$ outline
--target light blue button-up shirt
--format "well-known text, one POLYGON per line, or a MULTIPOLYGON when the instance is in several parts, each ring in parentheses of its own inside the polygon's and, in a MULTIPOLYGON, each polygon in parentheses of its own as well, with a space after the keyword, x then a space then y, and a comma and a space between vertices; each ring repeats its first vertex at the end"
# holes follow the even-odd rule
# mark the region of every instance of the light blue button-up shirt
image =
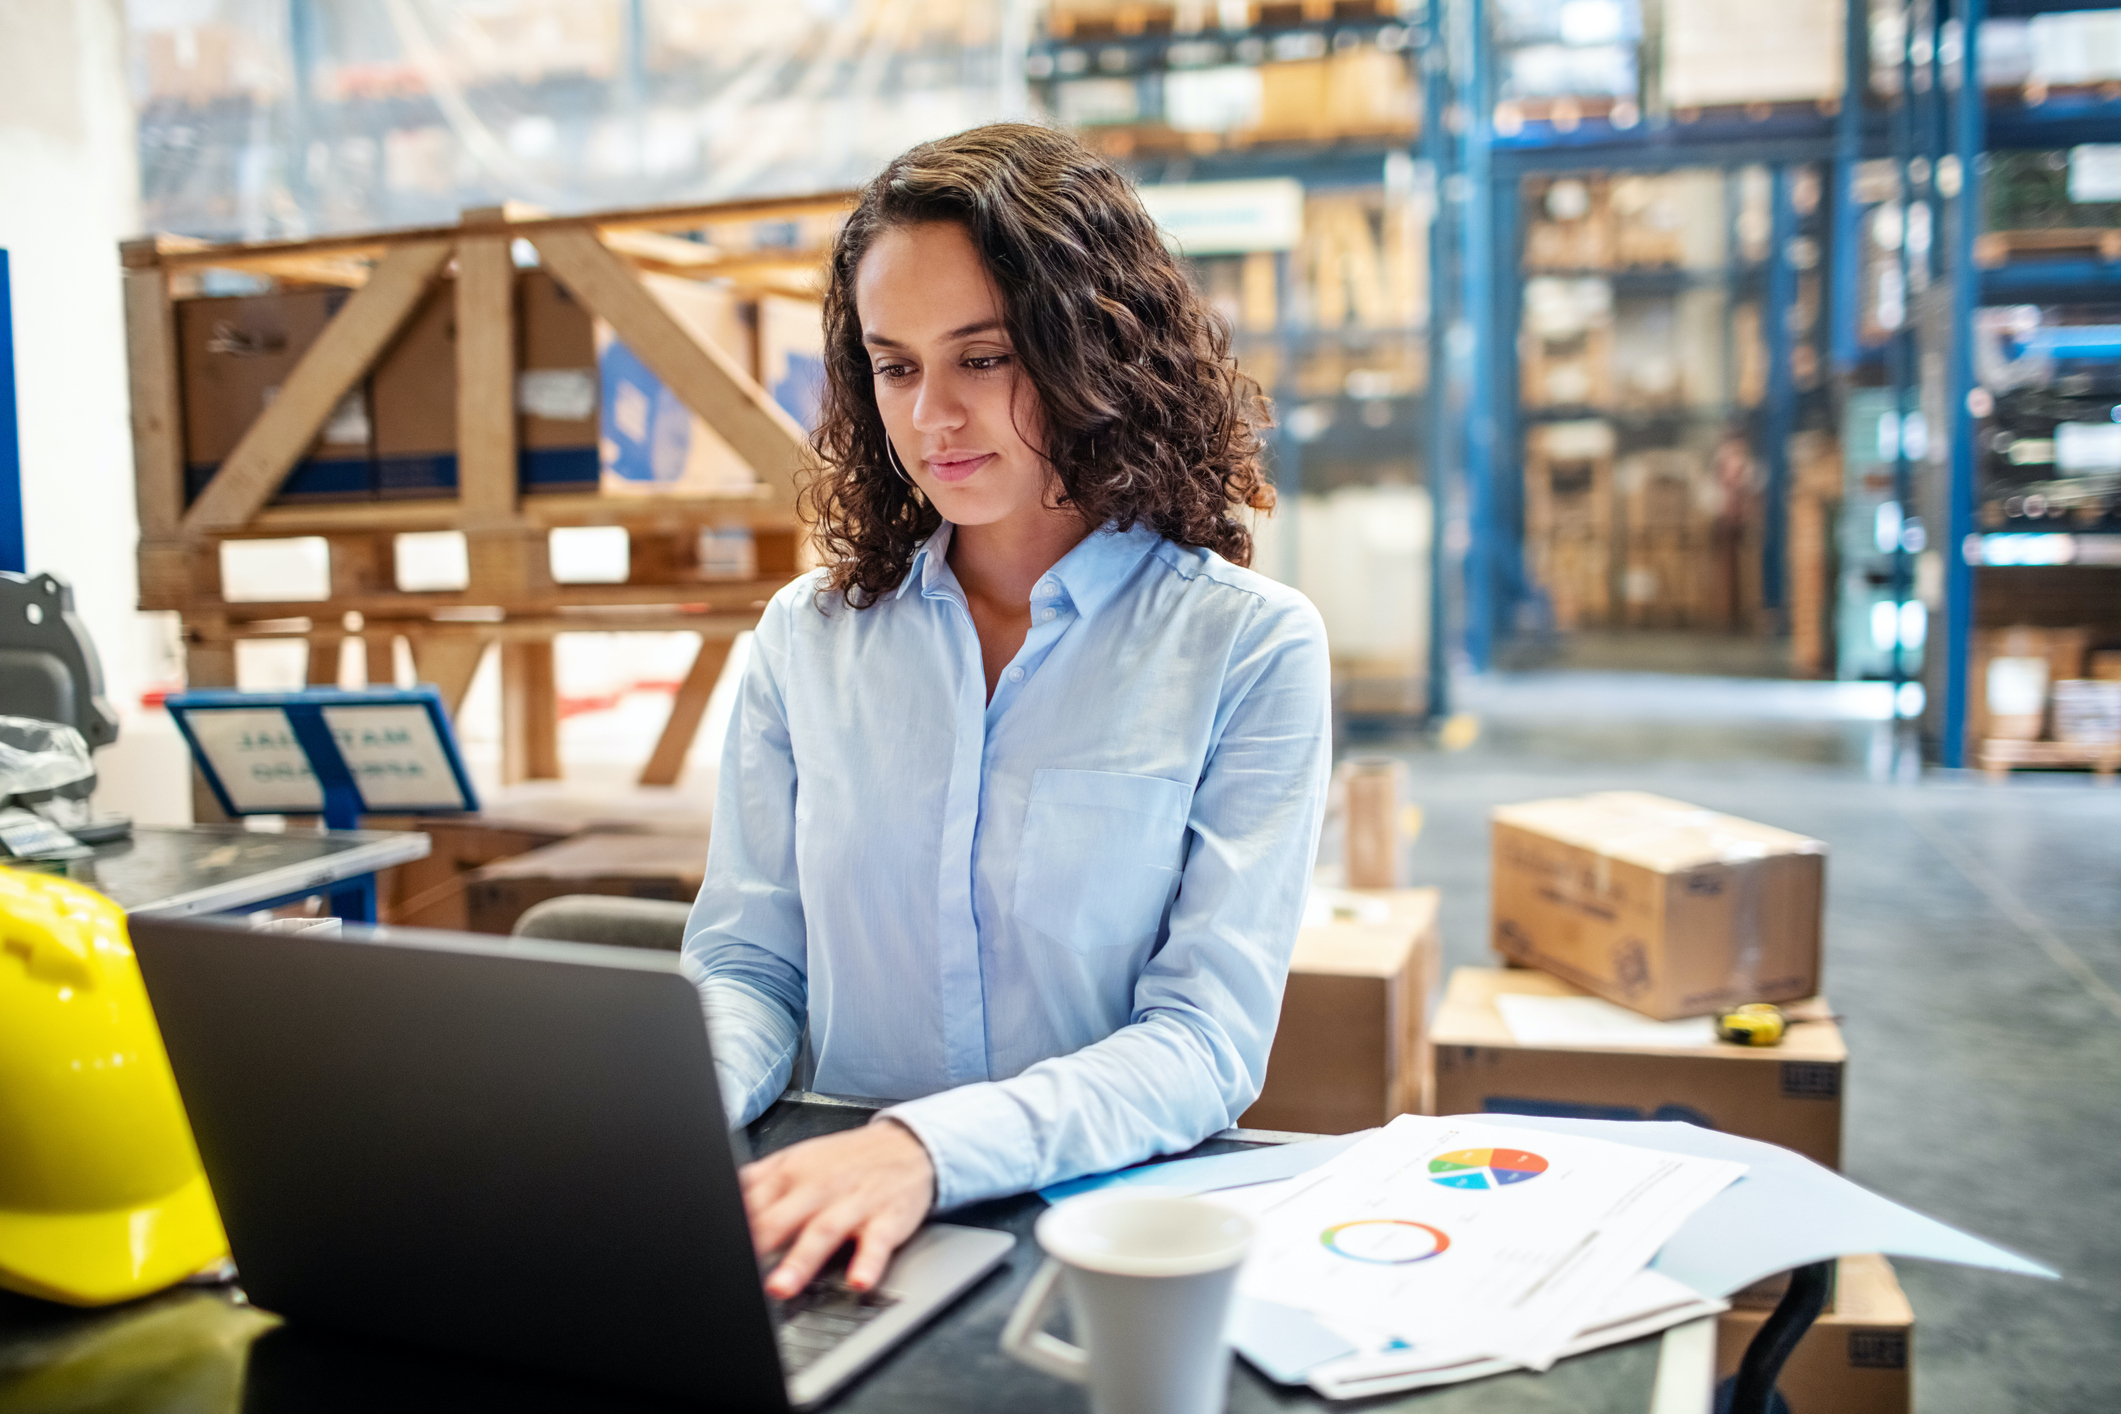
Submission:
POLYGON ((1299 593, 1202 550, 1181 548, 1145 528, 1090 534, 1034 585, 1029 633, 988 701, 979 640, 948 558, 948 523, 919 550, 905 584, 868 609, 848 610, 809 574, 777 593, 762 617, 725 746, 704 885, 688 922, 685 953, 708 1010, 730 1120, 747 1122, 781 1094, 801 1056, 813 1089, 902 1102, 885 1111, 922 1139, 937 1170, 937 1207, 948 1208, 1184 1149, 1234 1121, 1259 1093, 1314 860, 1329 765, 1329 665, 1322 621, 1299 593))

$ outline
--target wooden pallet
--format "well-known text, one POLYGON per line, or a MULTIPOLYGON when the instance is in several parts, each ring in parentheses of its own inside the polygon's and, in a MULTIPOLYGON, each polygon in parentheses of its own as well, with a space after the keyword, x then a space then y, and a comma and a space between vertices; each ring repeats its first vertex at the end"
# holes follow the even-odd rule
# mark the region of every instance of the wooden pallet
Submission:
POLYGON ((2121 744, 2101 745, 2048 741, 1990 738, 1982 741, 1977 756, 1979 766, 1991 780, 2004 780, 2012 770, 2032 768, 2057 769, 2091 769, 2103 785, 2110 785, 2121 768, 2121 744))
POLYGON ((793 223, 821 237, 853 203, 849 193, 802 198, 653 207, 558 218, 515 206, 472 209, 454 226, 220 246, 165 235, 122 244, 139 519, 140 607, 181 614, 192 686, 233 686, 238 640, 299 637, 312 644, 312 681, 336 680, 337 647, 349 633, 364 640, 374 680, 390 680, 395 638, 407 639, 419 678, 440 684, 454 710, 487 648, 500 649, 504 692, 504 781, 559 775, 552 639, 563 630, 691 630, 703 640, 641 781, 674 784, 733 636, 754 624, 766 599, 803 567, 795 478, 807 455, 805 433, 758 382, 756 369, 692 335, 643 285, 643 273, 728 281, 745 292, 813 289, 824 247, 764 248, 745 238, 753 222, 793 223), (689 496, 524 495, 519 484, 515 390, 519 359, 514 297, 518 241, 753 470, 754 486, 689 496), (269 505, 346 393, 367 378, 437 284, 453 273, 458 491, 445 499, 269 505), (287 286, 331 285, 352 291, 204 486, 187 503, 176 313, 208 269, 237 270, 287 286), (228 540, 321 535, 331 550, 330 598, 267 603, 230 601, 221 591, 220 546, 228 540), (631 572, 625 584, 557 584, 552 577, 546 538, 554 527, 622 525, 630 532, 631 572), (446 528, 466 535, 470 583, 460 591, 408 594, 395 587, 393 536, 446 528), (711 526, 748 526, 758 549, 757 579, 712 579, 697 564, 698 530, 711 526))
POLYGON ((2059 228, 1988 232, 1977 237, 1972 251, 1976 267, 1988 269, 2000 268, 2018 260, 2040 260, 2069 258, 2090 259, 2106 262, 2121 261, 2121 229, 2107 228, 2070 229, 2059 228))

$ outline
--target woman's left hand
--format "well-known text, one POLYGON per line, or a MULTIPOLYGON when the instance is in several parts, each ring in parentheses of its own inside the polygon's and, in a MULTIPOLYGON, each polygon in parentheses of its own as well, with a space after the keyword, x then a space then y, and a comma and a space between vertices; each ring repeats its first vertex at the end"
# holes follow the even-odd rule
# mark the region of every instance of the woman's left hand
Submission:
POLYGON ((766 1293, 779 1300, 799 1294, 828 1259, 850 1238, 858 1244, 847 1274, 850 1285, 868 1291, 880 1281, 894 1251, 917 1231, 934 1201, 935 1171, 925 1147, 908 1127, 889 1119, 853 1130, 798 1143, 742 1168, 740 1177, 756 1250, 761 1255, 784 1253, 766 1282, 766 1293))

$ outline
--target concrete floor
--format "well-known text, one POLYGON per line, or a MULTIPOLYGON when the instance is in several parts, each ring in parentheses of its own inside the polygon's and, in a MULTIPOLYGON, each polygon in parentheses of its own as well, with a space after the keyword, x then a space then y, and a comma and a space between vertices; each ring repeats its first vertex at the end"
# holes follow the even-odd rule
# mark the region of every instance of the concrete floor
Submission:
POLYGON ((1347 751, 1403 755, 1426 824, 1410 856, 1412 881, 1442 886, 1445 967, 1487 963, 1487 810, 1499 803, 1598 789, 1646 789, 1816 836, 1829 845, 1825 984, 1851 1046, 1845 1169, 1857 1182, 2063 1270, 2059 1284, 1912 1261, 1897 1265, 1917 1315, 1914 1382, 1921 1414, 2121 1410, 2121 964, 2121 789, 2096 789, 2085 776, 2020 774, 2003 787, 1955 774, 1916 773, 1859 686, 1549 672, 1469 681, 1456 702, 1479 716, 1480 739, 1453 753, 1410 738, 1349 741, 1347 751))

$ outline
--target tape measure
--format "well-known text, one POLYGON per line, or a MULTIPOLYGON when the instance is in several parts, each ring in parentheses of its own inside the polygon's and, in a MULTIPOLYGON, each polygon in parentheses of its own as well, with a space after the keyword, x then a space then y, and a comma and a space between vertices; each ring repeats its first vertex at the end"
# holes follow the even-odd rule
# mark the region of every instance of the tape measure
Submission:
POLYGON ((1780 1045, 1787 1028, 1787 1018, 1778 1006, 1765 1003, 1753 1003, 1740 1006, 1719 1016, 1716 1025, 1717 1034, 1724 1041, 1756 1047, 1780 1045))

